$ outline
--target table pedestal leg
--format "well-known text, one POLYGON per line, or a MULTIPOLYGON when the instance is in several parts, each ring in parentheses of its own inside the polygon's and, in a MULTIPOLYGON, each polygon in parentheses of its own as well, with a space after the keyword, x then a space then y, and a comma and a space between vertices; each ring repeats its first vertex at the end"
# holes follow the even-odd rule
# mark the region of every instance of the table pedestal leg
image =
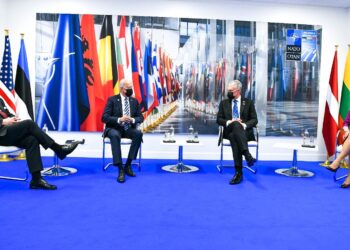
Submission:
POLYGON ((178 152, 178 160, 177 164, 173 165, 167 165, 162 167, 163 170, 171 172, 182 173, 193 172, 198 170, 198 167, 187 165, 186 166, 183 162, 183 145, 179 145, 178 152))
POLYGON ((58 162, 58 158, 56 154, 54 156, 54 163, 52 167, 46 168, 40 173, 45 176, 65 176, 71 174, 73 174, 77 172, 77 169, 69 167, 61 167, 58 162))
POLYGON ((279 169, 275 170, 275 173, 291 177, 311 177, 315 174, 309 171, 303 170, 298 169, 297 164, 297 151, 295 148, 293 151, 293 160, 291 168, 285 169, 279 169))

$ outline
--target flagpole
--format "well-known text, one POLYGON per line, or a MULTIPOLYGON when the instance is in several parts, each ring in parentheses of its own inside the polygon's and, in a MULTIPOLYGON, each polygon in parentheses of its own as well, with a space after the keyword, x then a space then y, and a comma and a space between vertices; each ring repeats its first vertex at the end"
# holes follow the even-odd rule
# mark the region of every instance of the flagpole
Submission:
MULTIPOLYGON (((344 158, 340 165, 340 167, 345 168, 349 168, 349 166, 346 161, 344 158)), ((350 51, 350 44, 348 44, 348 51, 350 51)), ((350 155, 349 157, 349 163, 350 161, 350 155)))
MULTIPOLYGON (((330 155, 329 157, 328 153, 327 151, 327 156, 325 161, 319 165, 324 166, 329 166, 331 163, 329 159, 330 159, 330 155)), ((335 47, 335 53, 337 52, 339 45, 336 44, 335 47)), ((335 146, 336 148, 337 146, 337 141, 335 146)), ((337 131, 337 133, 339 137, 339 133, 337 131)), ((339 128, 338 126, 338 130, 339 132, 339 128)), ((350 48, 350 45, 348 45, 349 46, 350 48)), ((327 101, 326 102, 327 104, 327 101)))
MULTIPOLYGON (((8 158, 8 154, 1 154, 0 157, 0 162, 6 162, 11 161, 14 159, 9 157, 8 158)), ((4 32, 5 36, 9 36, 9 29, 4 29, 4 32)))
POLYGON ((327 155, 326 160, 322 163, 320 163, 320 166, 325 166, 323 167, 328 166, 331 164, 331 163, 329 159, 330 158, 328 154, 327 155))

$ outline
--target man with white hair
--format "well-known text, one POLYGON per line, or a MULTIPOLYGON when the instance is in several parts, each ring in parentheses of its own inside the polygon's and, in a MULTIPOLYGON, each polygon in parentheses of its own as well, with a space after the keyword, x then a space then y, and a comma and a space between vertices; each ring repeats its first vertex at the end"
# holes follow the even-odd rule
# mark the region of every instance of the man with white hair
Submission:
POLYGON ((110 138, 113 158, 113 165, 118 167, 119 173, 117 180, 120 183, 125 182, 125 174, 131 177, 135 177, 136 176, 131 167, 132 160, 137 158, 136 157, 141 144, 143 135, 141 131, 137 129, 137 124, 143 123, 143 118, 138 101, 132 97, 133 92, 131 80, 122 79, 119 84, 120 86, 120 94, 113 96, 109 98, 103 113, 102 120, 106 125, 104 136, 110 138), (123 169, 121 150, 121 138, 128 138, 132 140, 127 160, 123 169))
POLYGON ((241 96, 242 83, 238 80, 234 80, 228 84, 228 93, 227 95, 228 99, 222 100, 219 106, 219 111, 217 117, 217 123, 225 128, 223 136, 230 141, 234 160, 235 174, 230 183, 231 185, 240 183, 243 179, 242 166, 242 156, 244 155, 248 166, 253 166, 256 160, 253 158, 248 149, 248 140, 255 140, 254 136, 253 129, 258 123, 254 102, 241 96))

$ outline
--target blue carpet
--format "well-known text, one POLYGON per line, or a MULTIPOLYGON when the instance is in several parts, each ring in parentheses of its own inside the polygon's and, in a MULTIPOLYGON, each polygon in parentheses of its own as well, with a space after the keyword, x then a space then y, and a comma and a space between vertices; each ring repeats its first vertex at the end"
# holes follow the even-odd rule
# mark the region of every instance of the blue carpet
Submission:
MULTIPOLYGON (((125 184, 116 183, 117 169, 111 168, 106 172, 101 172, 101 159, 70 158, 60 162, 62 165, 77 168, 78 172, 74 175, 63 177, 48 177, 47 180, 58 186, 58 191, 28 190, 29 182, 20 182, 0 180, 0 249, 61 249, 256 249, 347 249, 349 232, 349 220, 350 190, 339 189, 340 183, 333 182, 332 174, 321 167, 315 162, 299 162, 299 168, 314 172, 315 176, 311 178, 293 178, 274 174, 276 168, 288 168, 291 162, 258 162, 259 170, 257 176, 245 170, 243 183, 236 186, 227 185, 233 174, 233 169, 225 169, 223 174, 219 174, 216 169, 217 161, 185 161, 189 164, 197 166, 201 169, 196 173, 178 174, 161 171, 162 166, 176 161, 156 160, 143 160, 142 172, 136 172, 137 178, 127 177, 125 184)), ((26 169, 24 161, 10 163, 0 163, 0 175, 22 175, 26 169)), ((45 165, 51 165, 52 159, 44 158, 45 165)))

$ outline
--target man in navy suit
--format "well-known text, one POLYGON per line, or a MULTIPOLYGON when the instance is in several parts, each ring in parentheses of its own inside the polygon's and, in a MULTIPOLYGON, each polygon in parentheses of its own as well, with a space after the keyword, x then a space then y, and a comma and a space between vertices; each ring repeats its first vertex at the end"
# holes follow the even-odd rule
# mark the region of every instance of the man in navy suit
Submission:
POLYGON ((217 123, 224 127, 224 138, 228 139, 230 142, 233 154, 234 162, 236 171, 234 177, 231 179, 230 184, 238 184, 243 180, 242 167, 242 156, 244 155, 249 167, 255 164, 255 160, 251 155, 248 149, 248 140, 254 140, 253 128, 258 124, 257 116, 253 101, 242 97, 241 95, 242 83, 238 80, 233 80, 228 87, 228 99, 222 100, 219 106, 219 111, 217 117, 217 123))
POLYGON ((125 182, 125 174, 131 177, 135 177, 136 176, 131 167, 132 160, 136 159, 142 140, 143 133, 137 128, 137 125, 143 122, 143 119, 137 99, 132 97, 133 91, 132 86, 133 86, 131 81, 124 79, 120 81, 120 94, 113 96, 109 98, 103 113, 102 120, 106 125, 104 136, 110 138, 113 158, 113 165, 118 167, 119 173, 117 180, 120 183, 125 182), (128 138, 132 140, 127 160, 123 169, 120 141, 121 143, 121 138, 128 138))
POLYGON ((40 129, 36 123, 31 120, 24 120, 22 121, 10 112, 7 108, 3 100, 0 97, 0 145, 5 146, 14 146, 26 149, 25 150, 27 163, 32 177, 30 184, 30 189, 36 189, 55 190, 57 187, 46 182, 41 175, 41 171, 43 168, 40 151, 40 145, 42 145, 45 149, 50 148, 55 152, 60 159, 64 159, 69 154, 74 151, 79 143, 77 140, 69 144, 59 145, 50 137, 40 129))

